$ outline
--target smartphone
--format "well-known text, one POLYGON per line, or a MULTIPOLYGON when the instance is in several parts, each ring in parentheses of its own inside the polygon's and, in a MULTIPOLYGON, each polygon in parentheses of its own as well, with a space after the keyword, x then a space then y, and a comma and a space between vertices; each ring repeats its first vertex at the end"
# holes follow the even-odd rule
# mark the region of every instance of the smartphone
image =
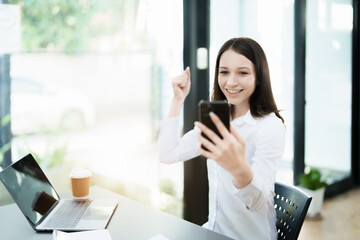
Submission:
MULTIPOLYGON (((198 105, 199 107, 199 121, 205 125, 213 131, 220 137, 222 138, 221 134, 220 134, 215 125, 212 121, 209 114, 212 112, 216 114, 221 120, 227 129, 229 130, 230 126, 230 118, 231 104, 226 101, 211 101, 201 100, 198 105)), ((203 132, 202 135, 206 138, 211 141, 203 132)), ((207 150, 206 148, 202 146, 205 150, 207 150)))

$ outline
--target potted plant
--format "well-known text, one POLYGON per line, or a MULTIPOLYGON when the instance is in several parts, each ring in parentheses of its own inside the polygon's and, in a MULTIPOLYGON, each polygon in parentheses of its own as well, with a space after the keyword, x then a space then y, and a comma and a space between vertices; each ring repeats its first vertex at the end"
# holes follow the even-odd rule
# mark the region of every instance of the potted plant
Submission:
POLYGON ((299 187, 305 192, 309 195, 312 196, 312 200, 308 210, 307 217, 307 218, 314 219, 320 219, 322 218, 321 213, 321 211, 323 203, 324 195, 327 184, 326 179, 329 177, 324 178, 319 170, 315 168, 310 168, 310 169, 299 177, 300 186, 299 187))

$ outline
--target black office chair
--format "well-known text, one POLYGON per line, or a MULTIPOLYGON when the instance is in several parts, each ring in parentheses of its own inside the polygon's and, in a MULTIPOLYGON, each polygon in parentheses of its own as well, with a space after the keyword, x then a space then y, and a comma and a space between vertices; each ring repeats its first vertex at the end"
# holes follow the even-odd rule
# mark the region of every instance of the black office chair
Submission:
POLYGON ((290 186, 276 182, 275 187, 274 207, 276 210, 276 225, 278 233, 278 239, 294 240, 297 239, 308 210, 312 197, 303 192, 299 189, 293 186, 290 186))

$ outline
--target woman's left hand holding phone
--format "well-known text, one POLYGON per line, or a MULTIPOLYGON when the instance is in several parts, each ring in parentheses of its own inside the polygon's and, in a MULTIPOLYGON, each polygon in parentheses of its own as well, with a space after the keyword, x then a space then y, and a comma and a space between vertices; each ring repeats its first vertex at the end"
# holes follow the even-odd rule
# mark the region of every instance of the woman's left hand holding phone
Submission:
POLYGON ((246 143, 244 139, 240 136, 232 125, 230 125, 230 130, 229 132, 220 119, 216 114, 212 113, 210 116, 221 135, 222 139, 214 132, 208 128, 203 124, 199 122, 195 122, 196 126, 200 128, 200 130, 210 138, 212 142, 208 140, 199 133, 197 135, 200 142, 199 148, 198 150, 202 156, 215 160, 220 166, 228 171, 232 174, 233 178, 233 182, 235 186, 239 188, 243 188, 251 182, 253 177, 253 173, 249 163, 246 158, 246 143), (200 146, 203 145, 210 151, 207 151, 200 146))
POLYGON ((173 78, 172 83, 173 92, 174 94, 170 110, 168 117, 172 117, 179 116, 181 112, 182 107, 185 100, 190 91, 191 83, 190 76, 191 76, 189 67, 187 67, 181 74, 173 78))

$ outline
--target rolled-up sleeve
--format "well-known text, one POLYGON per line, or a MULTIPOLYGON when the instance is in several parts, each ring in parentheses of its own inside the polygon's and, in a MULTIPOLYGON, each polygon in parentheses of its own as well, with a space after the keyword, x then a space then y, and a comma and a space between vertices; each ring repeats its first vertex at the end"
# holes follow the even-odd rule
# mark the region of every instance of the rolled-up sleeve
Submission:
POLYGON ((196 137, 195 132, 200 130, 196 128, 186 133, 184 136, 180 137, 179 129, 180 125, 180 117, 172 117, 164 119, 161 123, 161 127, 158 142, 158 151, 159 161, 165 163, 173 163, 188 160, 195 157, 199 155, 197 148, 199 143, 196 137))
POLYGON ((241 189, 239 189, 234 186, 234 194, 238 195, 238 200, 242 202, 250 211, 260 211, 265 205, 269 198, 274 196, 274 185, 280 160, 284 151, 285 143, 285 128, 282 122, 277 118, 271 117, 267 123, 260 126, 254 140, 255 149, 254 154, 250 161, 251 166, 253 173, 253 178, 250 184, 241 189))

